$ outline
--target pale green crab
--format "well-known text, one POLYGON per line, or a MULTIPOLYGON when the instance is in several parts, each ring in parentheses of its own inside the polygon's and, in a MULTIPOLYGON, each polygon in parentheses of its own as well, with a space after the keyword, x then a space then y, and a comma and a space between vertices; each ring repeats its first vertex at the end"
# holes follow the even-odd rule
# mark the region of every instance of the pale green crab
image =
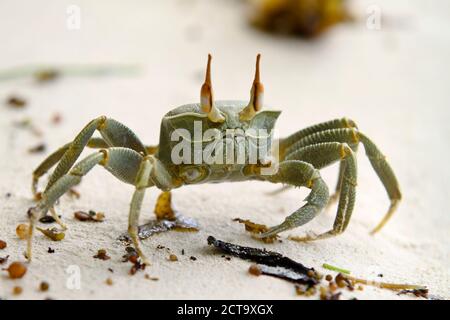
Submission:
MULTIPOLYGON (((256 69, 249 102, 235 101, 214 101, 211 80, 211 57, 209 54, 205 82, 201 88, 200 103, 180 106, 166 114, 162 120, 159 145, 155 147, 145 146, 129 128, 115 120, 102 116, 93 120, 85 126, 72 142, 65 145, 46 158, 34 172, 32 188, 36 196, 38 179, 50 169, 57 164, 37 205, 29 210, 30 225, 26 257, 31 260, 31 246, 34 227, 38 219, 50 211, 57 222, 64 227, 54 209, 55 202, 81 180, 95 165, 101 165, 123 182, 134 185, 135 190, 130 204, 128 233, 143 263, 149 263, 141 248, 137 233, 141 206, 146 188, 154 186, 166 192, 184 185, 217 182, 253 180, 266 181, 298 187, 305 187, 311 190, 305 204, 289 216, 280 224, 259 235, 260 238, 266 238, 305 224, 311 220, 334 200, 339 200, 335 221, 331 230, 321 234, 304 236, 300 241, 309 241, 326 238, 340 234, 347 228, 354 207, 357 178, 356 152, 359 143, 363 143, 366 154, 387 192, 391 203, 386 215, 371 233, 379 231, 395 211, 401 198, 401 194, 396 177, 384 156, 370 139, 358 130, 355 122, 346 118, 338 119, 314 125, 277 141, 277 157, 273 156, 272 135, 268 136, 269 147, 256 162, 250 162, 248 155, 239 163, 178 163, 173 161, 173 151, 177 147, 172 135, 177 129, 194 135, 194 122, 201 125, 201 134, 212 128, 223 137, 228 129, 263 129, 267 132, 273 129, 280 111, 262 110, 264 89, 260 79, 259 61, 261 55, 257 56, 256 69), (334 195, 330 197, 327 187, 318 170, 340 161, 339 178, 334 195), (79 162, 75 162, 85 147, 101 149, 79 162), (97 130, 103 138, 92 138, 97 130), (274 171, 262 172, 269 167, 277 167, 274 171)), ((194 139, 187 141, 192 145, 199 142, 194 139)))

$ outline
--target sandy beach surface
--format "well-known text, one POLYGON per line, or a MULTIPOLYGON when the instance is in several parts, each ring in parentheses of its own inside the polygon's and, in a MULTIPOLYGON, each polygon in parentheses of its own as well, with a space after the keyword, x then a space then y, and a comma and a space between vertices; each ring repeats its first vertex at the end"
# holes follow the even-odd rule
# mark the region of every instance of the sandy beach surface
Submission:
MULTIPOLYGON (((106 115, 129 125, 146 144, 158 144, 160 120, 172 107, 198 101, 207 53, 213 53, 213 83, 217 99, 248 99, 254 68, 255 54, 262 53, 262 75, 266 104, 283 111, 277 123, 281 137, 316 123, 344 116, 354 119, 361 130, 375 141, 388 158, 400 182, 404 198, 396 214, 377 236, 368 235, 388 208, 389 201, 361 146, 358 156, 359 171, 356 205, 350 225, 344 234, 335 238, 304 244, 288 241, 287 236, 328 230, 333 223, 335 208, 322 214, 305 226, 282 234, 283 243, 265 244, 251 238, 233 218, 239 217, 274 226, 303 204, 308 189, 295 189, 273 196, 267 194, 279 186, 257 182, 193 186, 173 190, 175 209, 199 222, 201 231, 194 233, 167 232, 145 240, 142 245, 153 265, 133 276, 128 275, 130 264, 120 262, 125 249, 116 239, 127 230, 128 213, 133 187, 122 183, 101 168, 94 169, 77 189, 82 198, 62 197, 57 209, 68 228, 64 241, 54 242, 37 233, 34 242, 34 259, 23 279, 9 280, 5 271, 0 276, 0 299, 300 299, 292 283, 264 276, 254 277, 248 273, 249 262, 234 258, 228 261, 206 244, 208 235, 239 244, 274 250, 326 274, 321 264, 326 263, 349 269, 354 276, 383 281, 427 285, 432 296, 450 299, 450 216, 448 210, 450 183, 449 152, 450 78, 450 5, 448 1, 355 1, 350 3, 357 21, 338 26, 314 42, 268 35, 248 26, 244 3, 237 1, 1 1, 0 6, 0 38, 2 42, 0 70, 27 64, 132 64, 140 67, 136 74, 98 77, 64 77, 52 83, 38 85, 28 78, 0 82, 0 237, 8 247, 0 251, 0 258, 9 255, 9 261, 24 261, 25 243, 15 235, 16 225, 27 222, 26 211, 33 203, 30 187, 32 170, 53 150, 71 140, 88 121, 100 115, 106 115), (101 210, 107 216, 103 223, 78 222, 73 217, 73 211, 101 210), (375 2, 382 12, 381 31, 366 28, 367 7, 375 2), (66 28, 67 8, 71 3, 81 8, 81 29, 73 30, 66 28), (12 94, 24 97, 29 104, 21 110, 10 108, 4 103, 12 94), (29 118, 44 134, 40 137, 16 124, 29 118), (111 258, 105 262, 92 257, 103 247, 111 258), (44 152, 29 154, 28 149, 42 143, 48 147, 44 152), (37 289, 43 280, 51 285, 46 293, 37 289), (79 271, 80 288, 73 286, 73 275, 79 271), (14 286, 22 286, 23 294, 12 295, 14 286), (51 119, 59 113, 62 121, 55 125, 51 119), (171 253, 178 256, 178 262, 168 261, 171 253), (145 280, 145 273, 160 280, 145 280), (105 282, 108 277, 114 282, 110 287, 105 282)), ((343 298, 374 299, 420 299, 387 290, 366 286, 363 291, 343 291, 343 298)), ((151 188, 146 194, 141 217, 142 224, 154 218, 153 209, 158 191, 151 188)), ((323 170, 323 177, 332 189, 336 183, 337 165, 323 170)))

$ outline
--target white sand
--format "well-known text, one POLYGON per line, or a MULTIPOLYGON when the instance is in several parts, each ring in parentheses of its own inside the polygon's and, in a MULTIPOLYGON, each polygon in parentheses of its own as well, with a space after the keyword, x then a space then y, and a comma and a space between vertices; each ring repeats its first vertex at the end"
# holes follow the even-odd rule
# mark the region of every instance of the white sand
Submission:
MULTIPOLYGON (((364 21, 366 5, 375 1, 359 1, 352 7, 363 21, 337 27, 317 42, 307 43, 300 40, 273 37, 248 28, 241 5, 235 1, 130 1, 113 4, 109 1, 13 1, 0 2, 1 68, 30 63, 139 63, 145 71, 137 77, 69 78, 40 87, 27 80, 0 83, 0 100, 15 92, 29 99, 29 105, 23 112, 2 106, 0 112, 0 239, 7 241, 8 247, 0 252, 0 256, 10 255, 10 261, 23 260, 24 243, 15 236, 15 226, 26 221, 26 209, 32 205, 30 190, 31 172, 45 158, 44 154, 29 155, 27 149, 44 140, 51 151, 69 140, 92 118, 104 114, 126 123, 147 143, 157 143, 161 117, 172 107, 197 100, 207 52, 214 54, 213 81, 217 98, 247 99, 253 73, 255 53, 262 52, 262 78, 266 88, 266 103, 284 110, 277 125, 282 136, 312 124, 341 116, 354 118, 363 132, 373 138, 388 157, 400 181, 404 197, 397 213, 381 233, 374 237, 367 233, 381 218, 388 206, 386 194, 361 149, 359 156, 359 180, 357 202, 352 220, 344 235, 306 245, 285 240, 282 244, 265 245, 250 238, 231 218, 240 217, 271 225, 279 223, 293 210, 302 205, 307 190, 292 190, 273 197, 264 194, 277 186, 260 183, 205 185, 174 190, 177 210, 200 221, 201 231, 197 233, 165 233, 146 240, 143 247, 154 264, 145 271, 161 280, 155 282, 144 279, 144 272, 128 276, 129 265, 120 261, 125 248, 114 240, 126 230, 128 208, 133 188, 123 184, 101 169, 92 171, 79 188, 83 198, 77 201, 64 196, 58 208, 69 228, 64 241, 55 243, 37 234, 35 242, 35 258, 24 279, 13 281, 0 276, 0 297, 10 299, 13 286, 20 285, 25 291, 17 298, 101 299, 240 298, 297 299, 293 284, 268 277, 255 278, 247 273, 249 263, 235 258, 228 262, 206 245, 207 236, 277 251, 321 271, 324 262, 350 269, 355 276, 376 279, 381 272, 385 281, 428 285, 431 294, 450 299, 450 216, 448 212, 450 173, 448 165, 450 54, 450 4, 446 1, 378 1, 384 18, 381 31, 367 31, 364 21), (104 210, 107 218, 103 224, 81 223, 73 219, 74 210, 104 210), (81 31, 69 31, 65 28, 66 6, 78 3, 82 11, 81 31), (29 116, 45 132, 42 140, 11 124, 29 116), (67 289, 67 268, 72 265, 80 266, 81 290, 67 289), (106 262, 91 258, 99 248, 105 248, 112 258, 106 262), (155 249, 158 244, 168 247, 179 257, 180 262, 168 262, 168 252, 155 249), (63 123, 57 126, 49 124, 54 112, 63 113, 63 123), (49 293, 38 293, 38 284, 44 280, 50 283, 49 293), (104 282, 109 276, 115 284, 109 287, 104 282), (56 250, 55 254, 47 254, 48 246, 56 250), (195 262, 188 259, 191 255, 199 258, 195 262)), ((345 296, 366 299, 407 299, 387 290, 367 287, 361 292, 344 292, 345 296)), ((332 225, 334 214, 323 213, 311 223, 288 234, 301 235, 310 230, 324 231, 332 225)), ((147 192, 142 222, 151 218, 157 190, 147 192)), ((332 189, 338 171, 333 167, 322 172, 332 189)))

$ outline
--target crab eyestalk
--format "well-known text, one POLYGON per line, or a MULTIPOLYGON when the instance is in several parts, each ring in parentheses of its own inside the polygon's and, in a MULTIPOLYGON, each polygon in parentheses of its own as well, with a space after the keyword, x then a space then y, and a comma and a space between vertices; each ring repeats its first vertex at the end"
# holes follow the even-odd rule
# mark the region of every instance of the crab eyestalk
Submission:
POLYGON ((200 100, 201 110, 208 115, 209 120, 213 122, 224 122, 225 119, 217 108, 214 103, 213 93, 211 81, 211 61, 212 57, 211 54, 208 54, 208 59, 206 72, 205 81, 201 87, 200 100))
POLYGON ((264 87, 260 80, 260 54, 258 54, 256 61, 256 67, 254 80, 250 91, 251 95, 249 104, 240 112, 240 120, 250 120, 254 117, 256 113, 262 109, 263 105, 264 87))

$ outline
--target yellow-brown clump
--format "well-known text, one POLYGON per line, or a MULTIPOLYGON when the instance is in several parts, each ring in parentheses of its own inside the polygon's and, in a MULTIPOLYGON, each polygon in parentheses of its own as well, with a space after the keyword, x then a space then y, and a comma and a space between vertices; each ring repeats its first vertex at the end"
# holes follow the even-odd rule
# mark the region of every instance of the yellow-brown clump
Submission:
POLYGON ((176 216, 171 204, 171 193, 169 192, 162 192, 159 196, 157 200, 154 212, 158 220, 166 219, 169 220, 175 220, 176 216))
POLYGON ((345 5, 345 0, 264 0, 260 1, 253 1, 253 6, 252 11, 254 14, 251 18, 252 24, 261 29, 272 32, 287 34, 293 34, 308 38, 316 37, 325 30, 334 25, 341 22, 350 20, 350 16, 345 5))
POLYGON ((25 275, 27 271, 27 267, 23 264, 20 262, 14 262, 9 265, 9 267, 5 270, 7 270, 10 278, 13 279, 17 279, 21 278, 25 275))
POLYGON ((29 232, 29 226, 26 224, 19 224, 16 229, 16 234, 19 238, 23 240, 28 238, 29 232))

